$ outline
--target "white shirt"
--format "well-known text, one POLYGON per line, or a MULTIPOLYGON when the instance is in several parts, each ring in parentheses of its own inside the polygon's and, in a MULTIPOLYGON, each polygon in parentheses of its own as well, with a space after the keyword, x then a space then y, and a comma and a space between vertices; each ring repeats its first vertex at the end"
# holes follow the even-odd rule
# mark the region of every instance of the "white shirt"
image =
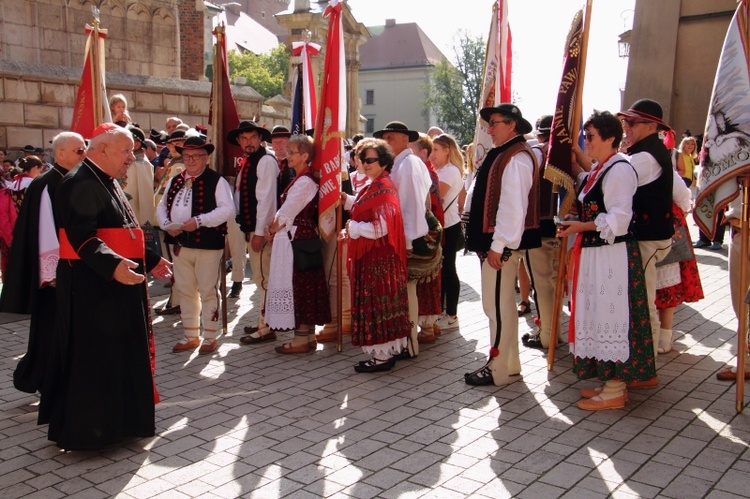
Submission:
POLYGON ((278 210, 276 214, 280 227, 286 226, 289 230, 293 238, 297 228, 292 226, 296 217, 318 193, 319 187, 312 179, 306 176, 302 176, 296 180, 287 193, 286 199, 284 203, 278 210))
MULTIPOLYGON (((232 191, 228 182, 222 177, 218 182, 215 191, 215 195, 217 207, 208 213, 201 214, 196 218, 199 227, 217 227, 235 216, 235 212, 232 200, 232 191)), ((170 222, 179 223, 184 223, 192 218, 192 189, 187 189, 183 187, 176 195, 169 213, 167 211, 167 196, 163 196, 157 208, 157 217, 160 228, 165 229, 170 222)), ((175 177, 171 177, 167 183, 165 192, 168 192, 175 177)))
POLYGON ((631 156, 630 157, 630 162, 636 171, 638 178, 638 186, 641 186, 649 184, 657 179, 661 176, 662 168, 653 156, 649 153, 644 151, 645 152, 639 152, 631 156))
POLYGON ((425 216, 427 198, 431 184, 429 172, 423 162, 413 153, 411 149, 407 148, 396 156, 390 176, 397 188, 401 212, 403 219, 407 250, 412 250, 412 241, 427 234, 428 228, 425 216))
POLYGON ((460 222, 459 206, 459 202, 458 198, 464 185, 459 168, 455 165, 449 163, 436 169, 440 182, 449 185, 449 189, 443 197, 442 202, 444 213, 445 228, 451 227, 460 222))
MULTIPOLYGON (((255 192, 255 197, 257 201, 256 220, 256 228, 255 233, 262 236, 264 229, 271 226, 277 210, 277 185, 279 170, 279 166, 275 157, 270 154, 265 154, 259 161, 257 167, 257 180, 255 192)), ((239 191, 241 184, 242 171, 239 172, 237 179, 234 195, 234 206, 237 213, 239 213, 239 208, 240 198, 239 191)))
MULTIPOLYGON (((528 207, 528 196, 533 183, 534 165, 533 161, 528 154, 521 153, 513 156, 506 166, 502 178, 502 187, 496 217, 496 224, 490 250, 502 254, 505 248, 516 249, 520 244, 525 226, 525 219, 528 207)), ((472 182, 465 201, 465 211, 471 209, 473 193, 476 182, 472 182)))

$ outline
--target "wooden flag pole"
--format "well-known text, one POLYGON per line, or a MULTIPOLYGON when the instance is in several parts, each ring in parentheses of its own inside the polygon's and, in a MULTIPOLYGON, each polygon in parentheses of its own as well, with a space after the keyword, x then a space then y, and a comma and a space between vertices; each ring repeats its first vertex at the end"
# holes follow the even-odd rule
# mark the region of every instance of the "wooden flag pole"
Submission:
MULTIPOLYGON (((342 257, 343 251, 344 241, 338 241, 338 236, 342 229, 343 206, 340 200, 336 210, 336 229, 335 236, 337 239, 337 249, 335 255, 335 263, 337 271, 337 326, 337 352, 341 353, 343 349, 343 273, 342 257)), ((342 168, 346 167, 342 161, 342 168)))
MULTIPOLYGON (((548 371, 552 371, 554 364, 559 328, 560 316, 562 309, 563 292, 565 284, 567 269, 567 237, 562 237, 559 242, 558 255, 558 272, 552 316, 552 320, 548 354, 548 371)), ((571 127, 571 140, 577 140, 582 113, 582 100, 586 63, 592 6, 593 0, 587 0, 584 13, 583 32, 581 44, 581 53, 578 82, 576 90, 575 105, 571 127)))
MULTIPOLYGON (((748 305, 745 301, 744 296, 739 296, 739 302, 737 343, 738 341, 736 381, 736 409, 738 413, 742 412, 744 405, 744 396, 747 344, 748 318, 748 305)), ((739 289, 742 294, 748 289, 748 259, 750 252, 748 245, 748 236, 750 232, 750 176, 740 176, 739 183, 742 197, 740 239, 740 278, 739 289)))
MULTIPOLYGON (((221 115, 223 107, 222 96, 223 63, 218 64, 222 59, 221 49, 224 33, 222 24, 216 27, 216 41, 213 52, 212 98, 213 104, 211 111, 212 115, 212 133, 213 143, 216 145, 214 159, 215 171, 221 172, 224 159, 224 148, 219 146, 223 132, 222 127, 223 121, 221 115)), ((222 331, 224 335, 228 335, 227 283, 226 285, 226 254, 228 242, 225 237, 225 246, 221 258, 219 273, 220 294, 221 298, 222 331)))
POLYGON ((91 45, 90 62, 92 66, 93 83, 92 102, 94 114, 95 127, 103 123, 103 107, 101 91, 102 89, 101 83, 104 76, 100 74, 101 65, 100 64, 99 41, 100 31, 99 27, 100 21, 97 14, 93 22, 93 27, 91 37, 91 45))

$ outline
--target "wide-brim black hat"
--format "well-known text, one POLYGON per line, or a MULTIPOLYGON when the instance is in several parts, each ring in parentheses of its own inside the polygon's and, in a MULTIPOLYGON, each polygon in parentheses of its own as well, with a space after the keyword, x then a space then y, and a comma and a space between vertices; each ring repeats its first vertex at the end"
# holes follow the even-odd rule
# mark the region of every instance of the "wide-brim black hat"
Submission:
POLYGON ((34 152, 36 148, 33 146, 31 145, 27 145, 23 147, 22 151, 28 153, 32 153, 34 152))
POLYGON ((131 133, 135 139, 139 140, 142 144, 144 142, 145 138, 145 133, 141 129, 137 127, 132 125, 128 125, 127 128, 131 133))
POLYGON ((552 127, 553 116, 549 115, 545 115, 540 117, 536 124, 536 135, 550 135, 552 127))
POLYGON ((240 134, 254 131, 258 132, 263 141, 270 142, 271 138, 271 132, 265 128, 260 126, 253 121, 245 120, 246 121, 241 121, 237 129, 229 131, 226 138, 229 143, 240 146, 237 139, 240 134))
POLYGON ((213 153, 215 149, 214 145, 207 142, 205 136, 201 135, 197 135, 195 136, 189 136, 185 141, 182 146, 174 146, 178 153, 183 154, 184 151, 201 150, 206 151, 209 155, 213 153))
POLYGON ((663 121, 663 110, 661 105, 655 100, 646 98, 635 101, 627 111, 616 113, 619 118, 625 117, 633 119, 639 119, 657 124, 657 128, 661 130, 672 130, 670 126, 663 121))
POLYGON ((169 137, 166 142, 170 143, 178 141, 185 140, 186 136, 186 132, 183 130, 174 130, 169 136, 169 137))
POLYGON ((291 137, 291 132, 285 127, 281 125, 277 125, 272 129, 271 136, 273 138, 287 138, 291 137))
POLYGON ((409 143, 418 140, 419 136, 418 132, 413 130, 409 130, 407 126, 403 123, 398 121, 392 121, 386 125, 384 129, 374 132, 373 135, 376 138, 381 139, 383 135, 387 132, 395 132, 404 134, 408 136, 409 143))
POLYGON ((509 103, 502 103, 495 107, 486 107, 480 110, 480 116, 485 122, 489 122, 492 115, 498 113, 515 121, 516 125, 516 132, 522 135, 529 133, 533 130, 533 128, 529 121, 524 118, 519 108, 513 104, 509 103))

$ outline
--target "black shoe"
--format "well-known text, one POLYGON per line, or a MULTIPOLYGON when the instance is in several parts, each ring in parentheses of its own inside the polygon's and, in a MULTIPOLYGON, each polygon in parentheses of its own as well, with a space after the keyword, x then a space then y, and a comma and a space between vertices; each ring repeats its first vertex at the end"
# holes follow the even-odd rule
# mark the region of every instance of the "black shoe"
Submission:
POLYGON ((365 363, 360 362, 360 363, 354 366, 354 370, 359 373, 369 373, 378 372, 389 371, 395 366, 395 361, 393 357, 388 360, 384 362, 380 363, 377 362, 373 359, 363 362, 365 363))
POLYGON ((242 283, 240 282, 233 282, 230 293, 229 294, 229 298, 239 298, 241 290, 242 290, 242 283))
POLYGON ((466 374, 465 379, 466 384, 477 386, 484 386, 493 385, 494 383, 491 371, 486 367, 474 373, 466 374))
POLYGON ((526 347, 531 348, 540 349, 544 348, 542 344, 541 340, 539 336, 531 336, 523 343, 526 347))
POLYGON ((258 331, 260 327, 256 326, 245 326, 244 328, 244 332, 247 334, 252 334, 258 331))
POLYGON ((695 241, 692 246, 694 247, 692 248, 700 248, 707 247, 711 245, 711 243, 701 240, 695 241))
POLYGON ((408 360, 412 358, 408 350, 409 349, 405 349, 400 353, 391 357, 391 359, 395 361, 400 360, 408 360))
POLYGON ((172 315, 181 314, 181 309, 179 305, 177 306, 170 307, 166 307, 159 309, 155 309, 155 313, 158 315, 172 315))

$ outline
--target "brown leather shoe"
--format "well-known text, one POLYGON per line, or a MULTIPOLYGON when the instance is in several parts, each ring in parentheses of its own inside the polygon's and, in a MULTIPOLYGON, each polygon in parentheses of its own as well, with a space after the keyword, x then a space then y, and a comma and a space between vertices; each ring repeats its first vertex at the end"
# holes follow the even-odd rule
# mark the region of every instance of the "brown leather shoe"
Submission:
POLYGON ((199 350, 199 355, 204 355, 209 354, 213 352, 217 349, 217 340, 204 340, 199 350))
POLYGON ((434 333, 426 333, 422 331, 421 330, 418 334, 418 341, 420 344, 423 343, 435 343, 436 341, 436 337, 434 333))
POLYGON ((275 347, 275 352, 282 354, 287 354, 306 353, 311 351, 310 343, 306 343, 298 346, 294 346, 290 343, 286 343, 282 345, 275 347))
POLYGON ((603 400, 587 399, 583 399, 577 402, 577 407, 583 410, 594 411, 613 409, 619 409, 624 407, 626 401, 625 396, 625 391, 621 396, 610 399, 603 400))
POLYGON ((193 350, 199 346, 201 342, 199 338, 184 338, 176 343, 173 347, 172 351, 176 353, 177 352, 181 352, 186 351, 193 350))
POLYGON ((658 380, 657 376, 647 380, 634 380, 627 383, 627 389, 652 389, 658 387, 658 380))
MULTIPOLYGON (((736 381, 736 368, 732 367, 725 367, 716 374, 716 379, 724 381, 736 381)), ((750 379, 750 371, 746 369, 745 374, 745 378, 746 380, 750 379)))
POLYGON ((258 326, 245 326, 243 329, 246 334, 251 334, 256 332, 260 329, 259 328, 258 326))
POLYGON ((315 338, 317 342, 323 343, 337 341, 338 336, 336 330, 331 330, 327 331, 323 330, 323 331, 315 333, 315 338))
POLYGON ((257 338, 249 335, 240 338, 240 342, 243 344, 255 344, 262 343, 270 341, 273 341, 277 339, 275 331, 270 331, 270 332, 257 338))

